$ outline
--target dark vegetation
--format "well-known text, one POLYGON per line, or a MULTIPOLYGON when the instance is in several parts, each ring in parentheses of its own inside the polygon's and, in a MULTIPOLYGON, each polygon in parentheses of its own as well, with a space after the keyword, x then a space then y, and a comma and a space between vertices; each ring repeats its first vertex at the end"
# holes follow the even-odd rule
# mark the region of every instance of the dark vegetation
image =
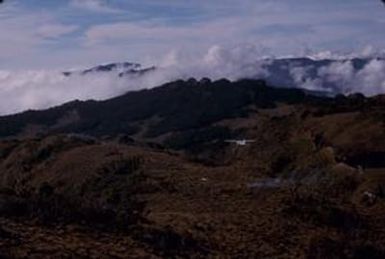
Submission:
POLYGON ((383 96, 368 98, 359 94, 332 98, 316 97, 297 89, 271 88, 262 81, 244 80, 232 83, 226 80, 212 82, 207 79, 197 81, 192 79, 187 81, 176 81, 154 89, 134 92, 106 101, 76 101, 44 111, 32 111, 0 118, 0 256, 23 259, 27 256, 55 257, 183 258, 383 258, 385 251, 385 158, 385 100, 383 96), (255 141, 244 146, 239 146, 224 140, 245 138, 255 141))
POLYGON ((312 101, 315 97, 306 96, 301 90, 289 89, 279 89, 267 87, 263 81, 244 80, 234 83, 224 80, 214 82, 189 80, 190 81, 176 81, 155 89, 128 93, 123 96, 101 102, 91 101, 84 102, 76 101, 58 107, 43 111, 32 111, 0 118, 0 136, 5 137, 19 134, 29 125, 39 126, 44 133, 55 133, 72 132, 98 136, 122 133, 127 134, 134 134, 138 129, 132 125, 139 121, 154 118, 160 118, 159 122, 154 123, 145 135, 149 137, 154 137, 170 131, 188 130, 209 125, 214 122, 227 118, 244 117, 248 115, 248 106, 253 105, 260 108, 274 107, 276 102, 297 103, 308 99, 312 101), (78 115, 79 119, 60 127, 55 127, 59 120, 74 110, 78 115))

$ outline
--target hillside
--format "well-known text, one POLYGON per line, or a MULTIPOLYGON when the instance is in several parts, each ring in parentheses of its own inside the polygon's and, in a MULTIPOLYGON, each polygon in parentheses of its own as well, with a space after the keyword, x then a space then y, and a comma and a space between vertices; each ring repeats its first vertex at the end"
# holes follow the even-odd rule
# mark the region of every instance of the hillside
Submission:
POLYGON ((119 97, 104 101, 76 101, 44 111, 32 111, 0 118, 0 244, 0 254, 4 257, 39 257, 51 255, 59 257, 180 258, 383 258, 385 254, 385 176, 385 97, 381 96, 367 98, 359 94, 331 98, 312 95, 299 89, 273 88, 258 80, 235 81, 186 80, 175 81, 154 89, 131 92, 119 97), (249 139, 254 141, 242 147, 226 141, 230 139, 249 139))

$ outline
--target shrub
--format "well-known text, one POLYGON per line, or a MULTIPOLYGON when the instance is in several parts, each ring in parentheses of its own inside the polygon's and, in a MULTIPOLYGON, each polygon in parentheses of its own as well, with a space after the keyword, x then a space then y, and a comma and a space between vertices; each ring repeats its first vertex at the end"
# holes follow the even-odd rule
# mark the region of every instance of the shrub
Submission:
POLYGON ((142 166, 143 162, 143 158, 140 156, 133 156, 129 158, 121 158, 117 160, 113 160, 104 165, 101 169, 102 174, 111 174, 124 175, 131 174, 137 171, 142 166))

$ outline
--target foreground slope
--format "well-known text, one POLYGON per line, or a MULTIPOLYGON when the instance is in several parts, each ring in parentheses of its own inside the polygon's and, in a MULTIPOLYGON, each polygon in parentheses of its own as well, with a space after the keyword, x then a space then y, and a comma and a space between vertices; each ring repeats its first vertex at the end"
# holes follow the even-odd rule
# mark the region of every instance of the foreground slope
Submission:
POLYGON ((155 89, 131 93, 103 102, 75 102, 44 111, 34 111, 0 118, 0 131, 3 139, 0 143, 0 210, 1 214, 0 251, 4 257, 47 256, 77 257, 164 258, 177 257, 294 258, 383 258, 385 254, 385 222, 382 215, 385 211, 385 99, 381 96, 368 98, 358 95, 332 98, 314 97, 300 90, 271 88, 260 81, 245 80, 233 83, 223 80, 214 82, 189 80, 174 82, 155 89), (244 146, 232 145, 226 139, 253 139, 254 143, 244 146))

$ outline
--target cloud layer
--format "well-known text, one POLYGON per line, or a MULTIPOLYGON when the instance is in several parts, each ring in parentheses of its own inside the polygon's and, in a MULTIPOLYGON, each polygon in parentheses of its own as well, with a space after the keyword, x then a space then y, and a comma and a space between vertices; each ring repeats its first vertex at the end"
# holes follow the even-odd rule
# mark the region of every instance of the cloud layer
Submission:
MULTIPOLYGON (((82 75, 76 73, 70 76, 64 76, 60 70, 0 71, 0 114, 8 114, 30 109, 43 109, 77 99, 81 100, 94 99, 100 100, 120 95, 128 91, 154 87, 173 80, 181 79, 209 77, 214 80, 222 78, 233 80, 244 78, 274 78, 278 76, 271 67, 274 58, 263 56, 265 49, 252 45, 246 45, 229 49, 218 46, 213 46, 201 56, 189 56, 184 53, 172 52, 166 55, 159 63, 157 69, 141 76, 135 75, 120 77, 118 75, 120 71, 102 72, 95 72, 82 75)), ((314 90, 326 91, 334 93, 346 93, 361 92, 367 95, 373 95, 385 92, 385 60, 371 57, 359 67, 351 60, 339 56, 339 60, 334 61, 322 66, 295 62, 290 63, 286 70, 287 77, 285 82, 290 82, 279 86, 298 87, 314 90)))

